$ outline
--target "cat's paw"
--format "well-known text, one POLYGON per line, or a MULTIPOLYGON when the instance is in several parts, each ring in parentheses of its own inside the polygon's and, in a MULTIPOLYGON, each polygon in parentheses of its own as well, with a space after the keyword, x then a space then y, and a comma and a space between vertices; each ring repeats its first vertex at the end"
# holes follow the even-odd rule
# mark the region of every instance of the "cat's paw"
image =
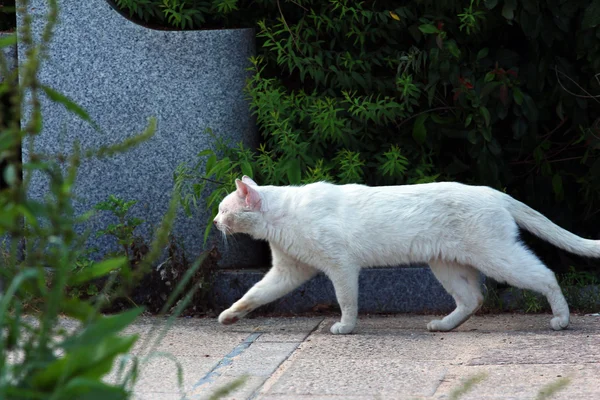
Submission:
POLYGON ((427 325, 427 327, 428 331, 432 332, 441 331, 446 331, 450 330, 445 324, 442 320, 431 320, 427 325))
POLYGON ((569 318, 567 317, 555 317, 551 319, 551 325, 552 329, 557 331, 562 330, 567 328, 569 324, 569 318))
POLYGON ((235 323, 239 320, 240 316, 236 313, 232 311, 229 309, 227 309, 220 314, 218 318, 218 322, 224 325, 230 325, 235 323))
POLYGON ((355 324, 344 324, 340 322, 336 322, 330 329, 331 334, 348 334, 352 332, 355 326, 355 324))

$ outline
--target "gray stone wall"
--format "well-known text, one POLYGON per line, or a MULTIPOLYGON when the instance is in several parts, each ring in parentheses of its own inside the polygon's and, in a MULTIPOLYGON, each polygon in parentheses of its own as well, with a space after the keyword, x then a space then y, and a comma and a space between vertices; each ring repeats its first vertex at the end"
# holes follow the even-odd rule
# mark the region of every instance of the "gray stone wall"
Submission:
MULTIPOLYGON (((150 116, 158 119, 158 129, 154 138, 135 149, 111 159, 84 161, 78 175, 76 211, 81 214, 111 194, 140 201, 132 210, 132 214, 157 225, 167 208, 173 186, 172 174, 178 164, 184 161, 195 162, 197 153, 212 146, 214 140, 203 131, 209 127, 218 135, 236 143, 242 139, 247 145, 257 145, 257 131, 242 90, 247 76, 248 58, 255 53, 253 30, 162 31, 145 28, 125 19, 104 0, 59 0, 60 17, 50 49, 50 59, 44 63, 39 75, 42 82, 66 95, 85 108, 102 129, 101 133, 65 110, 63 106, 43 99, 44 129, 37 143, 37 150, 52 153, 70 150, 73 142, 77 139, 85 148, 120 142, 130 134, 144 131, 150 116)), ((183 239, 188 254, 194 256, 203 248, 202 238, 208 215, 202 206, 192 219, 180 215, 174 233, 183 239)), ((246 238, 237 238, 224 255, 223 266, 243 266, 261 264, 260 253, 254 249, 262 247, 246 238)), ((46 12, 46 0, 29 0, 29 12, 36 17, 34 35, 40 35, 43 26, 40 19, 46 12)), ((42 197, 47 191, 42 179, 34 179, 30 193, 42 197)), ((111 220, 99 215, 87 226, 93 231, 104 228, 111 220)), ((114 242, 105 238, 93 240, 93 244, 103 249, 110 249, 114 242)), ((29 156, 24 147, 24 159, 29 156)), ((19 46, 19 53, 26 51, 19 46)), ((19 24, 23 15, 18 15, 19 24)))

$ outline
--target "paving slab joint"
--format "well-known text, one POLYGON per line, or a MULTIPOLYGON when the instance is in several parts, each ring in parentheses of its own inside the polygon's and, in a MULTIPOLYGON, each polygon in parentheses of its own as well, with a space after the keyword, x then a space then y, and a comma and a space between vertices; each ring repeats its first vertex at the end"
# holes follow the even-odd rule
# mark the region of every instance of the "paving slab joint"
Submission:
POLYGON ((299 342, 295 348, 286 358, 282 360, 271 375, 246 399, 249 400, 254 400, 260 395, 262 390, 266 387, 271 379, 279 373, 282 368, 285 368, 284 365, 286 361, 287 361, 297 353, 299 346, 303 343, 316 331, 325 323, 326 319, 324 317, 320 322, 313 327, 303 339, 299 342))
POLYGON ((226 355, 216 364, 214 368, 210 370, 207 374, 194 385, 192 389, 196 389, 204 385, 212 382, 221 375, 219 370, 232 364, 234 357, 238 356, 241 354, 263 334, 263 332, 256 332, 249 335, 244 341, 234 348, 231 352, 226 355))

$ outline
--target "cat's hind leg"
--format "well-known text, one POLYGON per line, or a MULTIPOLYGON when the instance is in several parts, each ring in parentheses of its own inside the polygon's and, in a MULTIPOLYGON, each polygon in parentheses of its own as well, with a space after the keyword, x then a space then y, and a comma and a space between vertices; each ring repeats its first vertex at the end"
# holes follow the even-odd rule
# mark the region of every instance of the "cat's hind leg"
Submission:
POLYGON ((456 309, 451 313, 440 320, 433 320, 428 323, 427 327, 429 331, 449 331, 457 327, 463 323, 483 305, 483 297, 480 286, 479 272, 471 266, 448 262, 440 261, 434 261, 429 263, 433 273, 445 289, 454 299, 456 303, 456 309))
POLYGON ((551 307, 554 316, 551 321, 551 327, 555 330, 561 330, 567 328, 569 324, 569 308, 553 271, 546 267, 540 259, 521 243, 515 243, 510 250, 501 255, 497 254, 489 260, 482 260, 482 263, 478 265, 483 273, 495 279, 507 282, 509 284, 524 289, 531 290, 543 294, 547 299, 551 307))
POLYGON ((241 299, 234 303, 231 307, 220 314, 218 320, 222 324, 228 325, 234 323, 258 307, 271 302, 287 294, 317 274, 317 269, 296 261, 284 254, 279 252, 273 251, 273 266, 262 279, 253 286, 241 299))

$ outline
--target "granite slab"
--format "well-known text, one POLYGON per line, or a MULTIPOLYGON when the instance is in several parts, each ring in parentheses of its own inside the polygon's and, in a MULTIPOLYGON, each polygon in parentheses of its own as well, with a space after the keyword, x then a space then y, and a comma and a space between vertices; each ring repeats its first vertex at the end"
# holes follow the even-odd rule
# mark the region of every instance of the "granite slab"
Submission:
MULTIPOLYGON (((131 209, 131 215, 150 222, 142 233, 149 237, 150 225, 157 226, 167 209, 173 188, 173 171, 182 162, 196 163, 198 152, 214 147, 214 139, 204 131, 209 128, 218 136, 234 144, 242 141, 249 147, 257 146, 258 138, 255 121, 251 115, 243 90, 248 75, 249 57, 255 54, 255 35, 253 29, 192 31, 165 31, 149 29, 131 22, 118 13, 104 0, 59 0, 60 15, 49 50, 49 59, 42 64, 39 74, 40 81, 64 94, 83 107, 101 128, 100 132, 68 111, 61 105, 42 97, 44 121, 42 134, 37 138, 37 151, 50 154, 69 152, 76 140, 86 149, 121 142, 130 135, 144 131, 150 117, 157 117, 157 132, 151 140, 123 154, 100 160, 85 160, 81 165, 75 190, 75 212, 81 215, 112 193, 126 200, 139 200, 138 204, 131 209)), ((202 203, 192 219, 180 214, 173 232, 182 239, 189 257, 194 257, 204 248, 203 235, 209 215, 202 203)), ((246 251, 246 246, 257 247, 249 238, 239 238, 236 246, 231 246, 224 256, 221 264, 241 267, 256 264, 264 260, 264 251, 246 251)), ((30 0, 26 11, 34 17, 33 33, 35 38, 40 38, 48 3, 44 0, 30 0)), ((92 219, 85 228, 95 232, 116 221, 103 212, 92 219)), ((41 198, 48 192, 44 180, 37 176, 31 183, 30 195, 41 198)), ((105 251, 116 249, 115 241, 108 237, 92 238, 89 244, 105 251)), ((23 21, 23 11, 17 14, 19 27, 23 21)), ((23 158, 28 159, 28 151, 24 147, 23 158)), ((18 51, 22 55, 26 49, 20 45, 18 51)))

